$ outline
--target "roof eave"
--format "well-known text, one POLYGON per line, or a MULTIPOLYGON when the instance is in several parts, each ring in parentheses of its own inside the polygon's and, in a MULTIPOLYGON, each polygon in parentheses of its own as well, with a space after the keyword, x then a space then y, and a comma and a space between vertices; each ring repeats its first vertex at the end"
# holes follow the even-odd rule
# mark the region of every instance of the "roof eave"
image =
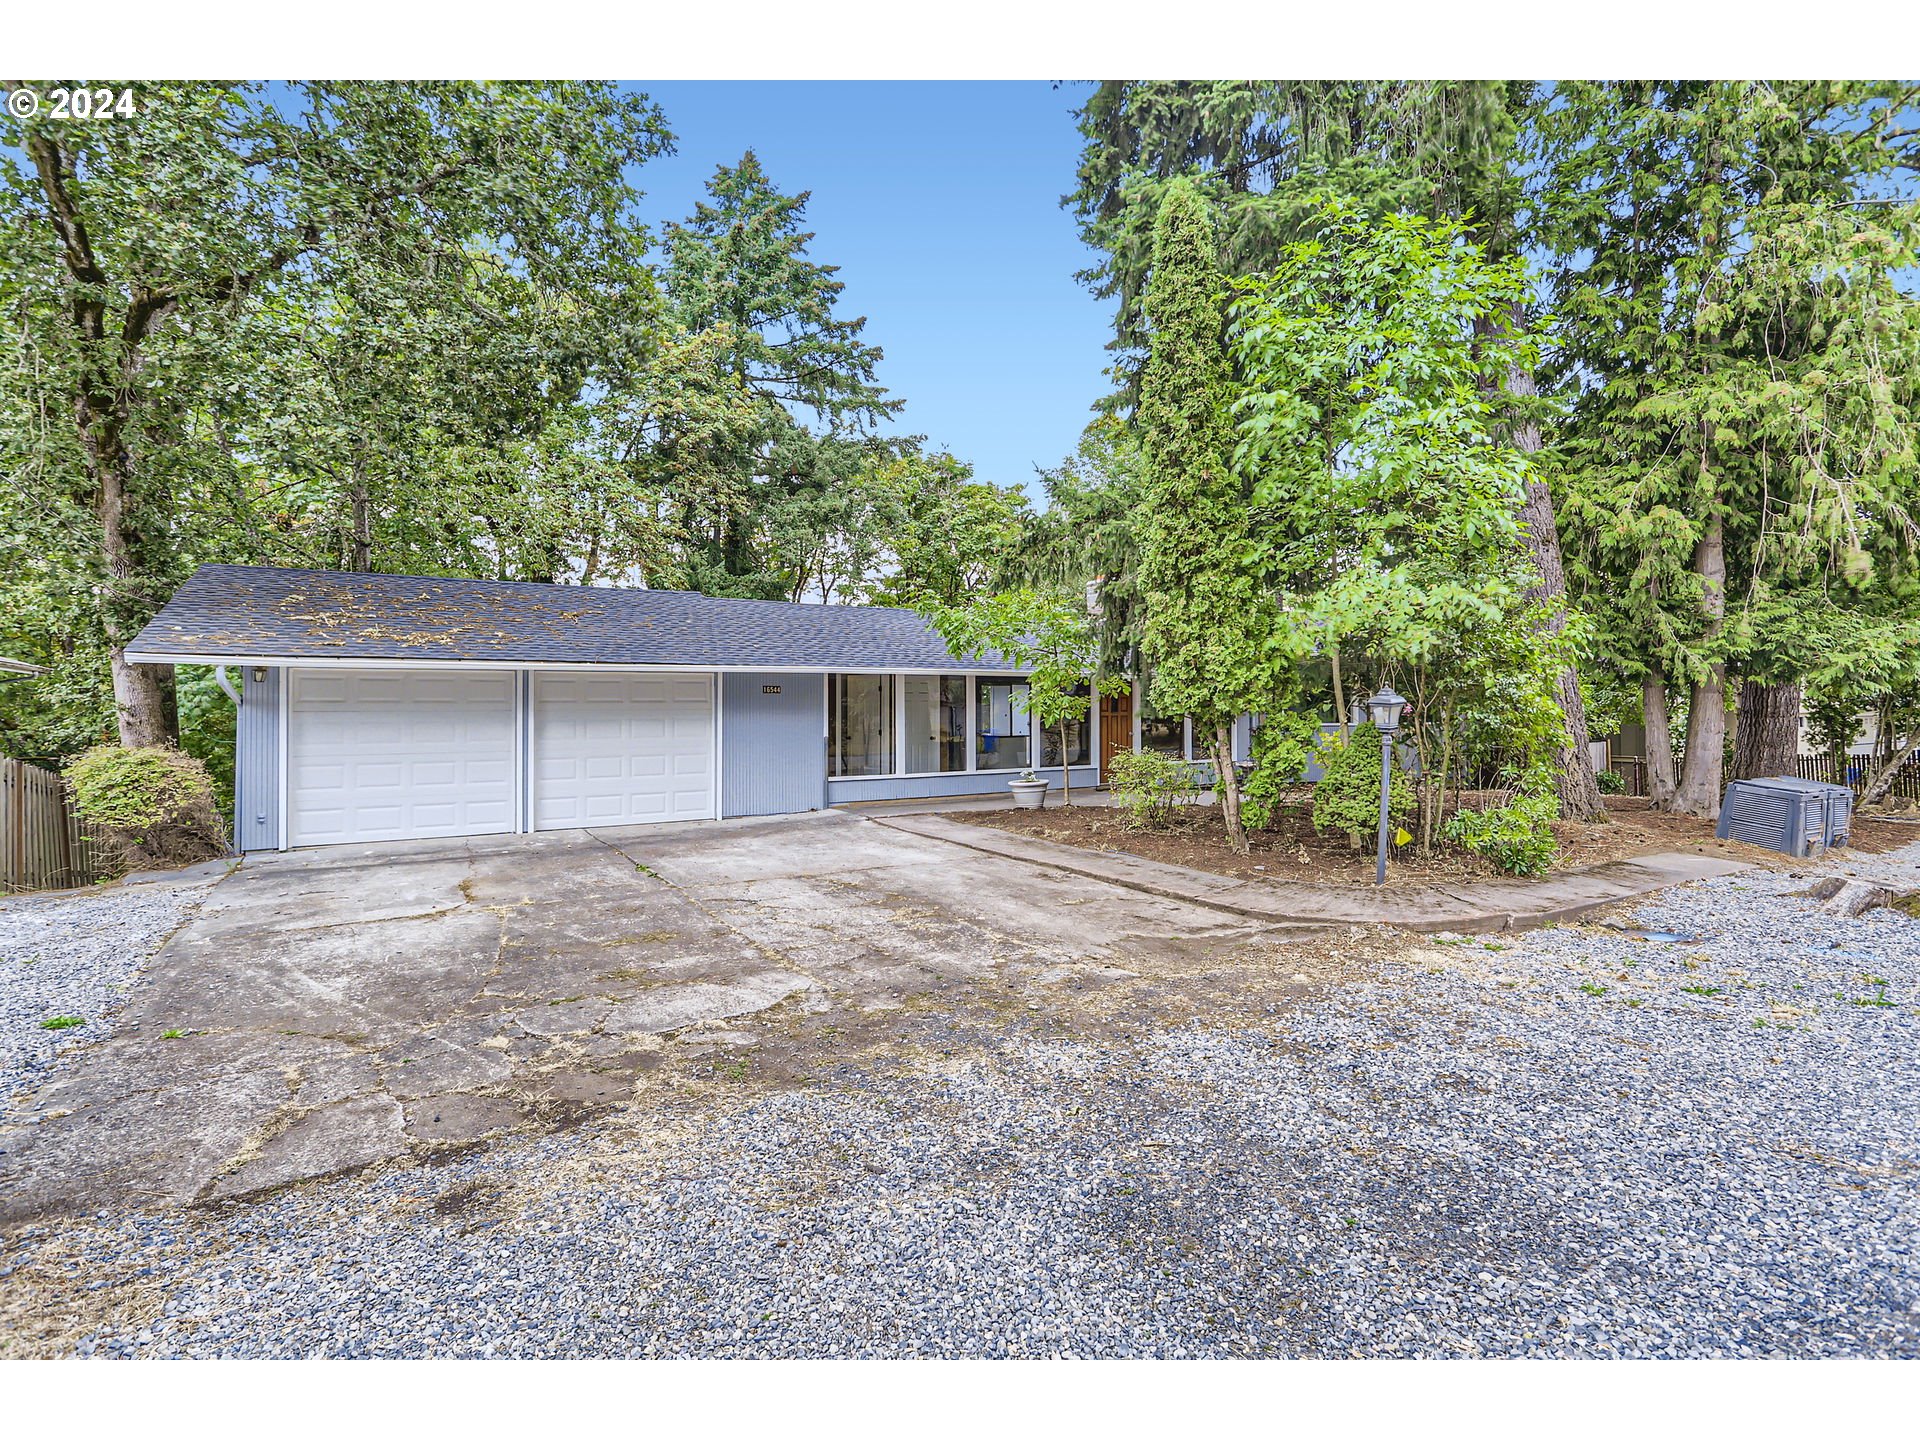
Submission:
POLYGON ((957 674, 1020 675, 1026 672, 1015 668, 954 662, 942 665, 773 663, 726 664, 671 662, 601 662, 576 660, 554 661, 504 658, 456 659, 425 657, 310 656, 130 650, 123 656, 128 663, 149 665, 196 664, 213 666, 366 669, 449 669, 567 671, 588 670, 652 672, 850 674, 957 674))

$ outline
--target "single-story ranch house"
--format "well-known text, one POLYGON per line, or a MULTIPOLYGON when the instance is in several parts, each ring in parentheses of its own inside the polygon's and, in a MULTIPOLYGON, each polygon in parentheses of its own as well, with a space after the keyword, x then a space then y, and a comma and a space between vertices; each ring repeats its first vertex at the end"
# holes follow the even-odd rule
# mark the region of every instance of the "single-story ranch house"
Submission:
MULTIPOLYGON (((131 644, 133 663, 214 665, 241 674, 236 763, 236 845, 244 850, 792 813, 847 803, 988 793, 1028 766, 1060 782, 1059 730, 1037 735, 1021 703, 1025 677, 995 657, 954 657, 921 614, 908 610, 722 599, 693 593, 218 565, 200 568, 131 644)), ((1185 723, 1142 716, 1125 695, 1102 699, 1067 730, 1072 783, 1093 786, 1113 750, 1145 746, 1198 759, 1185 723)))

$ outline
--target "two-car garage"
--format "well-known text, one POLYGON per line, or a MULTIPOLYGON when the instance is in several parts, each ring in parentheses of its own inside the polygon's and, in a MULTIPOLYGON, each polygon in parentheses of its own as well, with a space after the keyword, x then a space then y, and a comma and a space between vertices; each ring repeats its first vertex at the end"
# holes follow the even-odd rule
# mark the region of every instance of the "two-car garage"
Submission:
POLYGON ((289 669, 285 711, 286 843, 292 846, 504 833, 515 831, 712 818, 716 813, 717 785, 713 678, 698 673, 330 667, 289 669))

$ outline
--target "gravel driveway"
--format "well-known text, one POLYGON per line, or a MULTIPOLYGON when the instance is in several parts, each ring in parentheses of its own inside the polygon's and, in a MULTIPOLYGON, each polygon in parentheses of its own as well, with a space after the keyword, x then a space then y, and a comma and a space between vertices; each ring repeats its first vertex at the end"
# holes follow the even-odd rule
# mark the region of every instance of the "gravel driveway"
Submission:
MULTIPOLYGON (((1489 941, 1341 939, 1349 977, 1283 999, 1248 982, 1245 1001, 1156 1025, 1140 990, 1137 1024, 1084 1022, 1070 1007, 937 1005, 899 1012, 884 1058, 856 1050, 806 1083, 755 1087, 744 1063, 718 1057, 710 1085, 662 1091, 652 1107, 423 1169, 390 1167, 225 1209, 128 1213, 18 1231, 0 1244, 0 1287, 15 1286, 7 1325, 99 1355, 1920 1355, 1920 923, 1888 910, 1842 922, 1793 897, 1808 879, 1756 871, 1671 892, 1610 922, 1689 938, 1669 940, 1588 924, 1489 941)), ((1920 888, 1920 846, 1851 867, 1920 888)))
POLYGON ((20 897, 0 900, 0 1115, 11 1098, 49 1073, 57 1056, 72 1044, 101 1041, 113 1033, 115 1017, 142 965, 196 909, 213 882, 183 884, 167 882, 114 888, 67 898, 20 897), (61 1020, 80 1020, 81 1025, 61 1026, 61 1020))

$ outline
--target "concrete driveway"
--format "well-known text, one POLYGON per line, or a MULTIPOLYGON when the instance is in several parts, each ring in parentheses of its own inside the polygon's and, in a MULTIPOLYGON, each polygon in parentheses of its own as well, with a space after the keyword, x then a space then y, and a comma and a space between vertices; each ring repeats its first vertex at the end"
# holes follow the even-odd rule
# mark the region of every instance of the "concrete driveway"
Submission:
POLYGON ((75 1055, 16 1115, 0 1177, 0 1221, 121 1202, 148 1205, 242 1198, 409 1153, 430 1161, 512 1130, 563 1127, 615 1105, 672 1104, 701 1060, 708 1074, 812 1016, 813 1064, 823 1041, 955 992, 1040 1011, 1054 994, 1123 982, 1158 963, 1264 945, 1283 930, 828 812, 804 817, 327 849, 253 858, 227 879, 150 966, 115 1037, 75 1055))

